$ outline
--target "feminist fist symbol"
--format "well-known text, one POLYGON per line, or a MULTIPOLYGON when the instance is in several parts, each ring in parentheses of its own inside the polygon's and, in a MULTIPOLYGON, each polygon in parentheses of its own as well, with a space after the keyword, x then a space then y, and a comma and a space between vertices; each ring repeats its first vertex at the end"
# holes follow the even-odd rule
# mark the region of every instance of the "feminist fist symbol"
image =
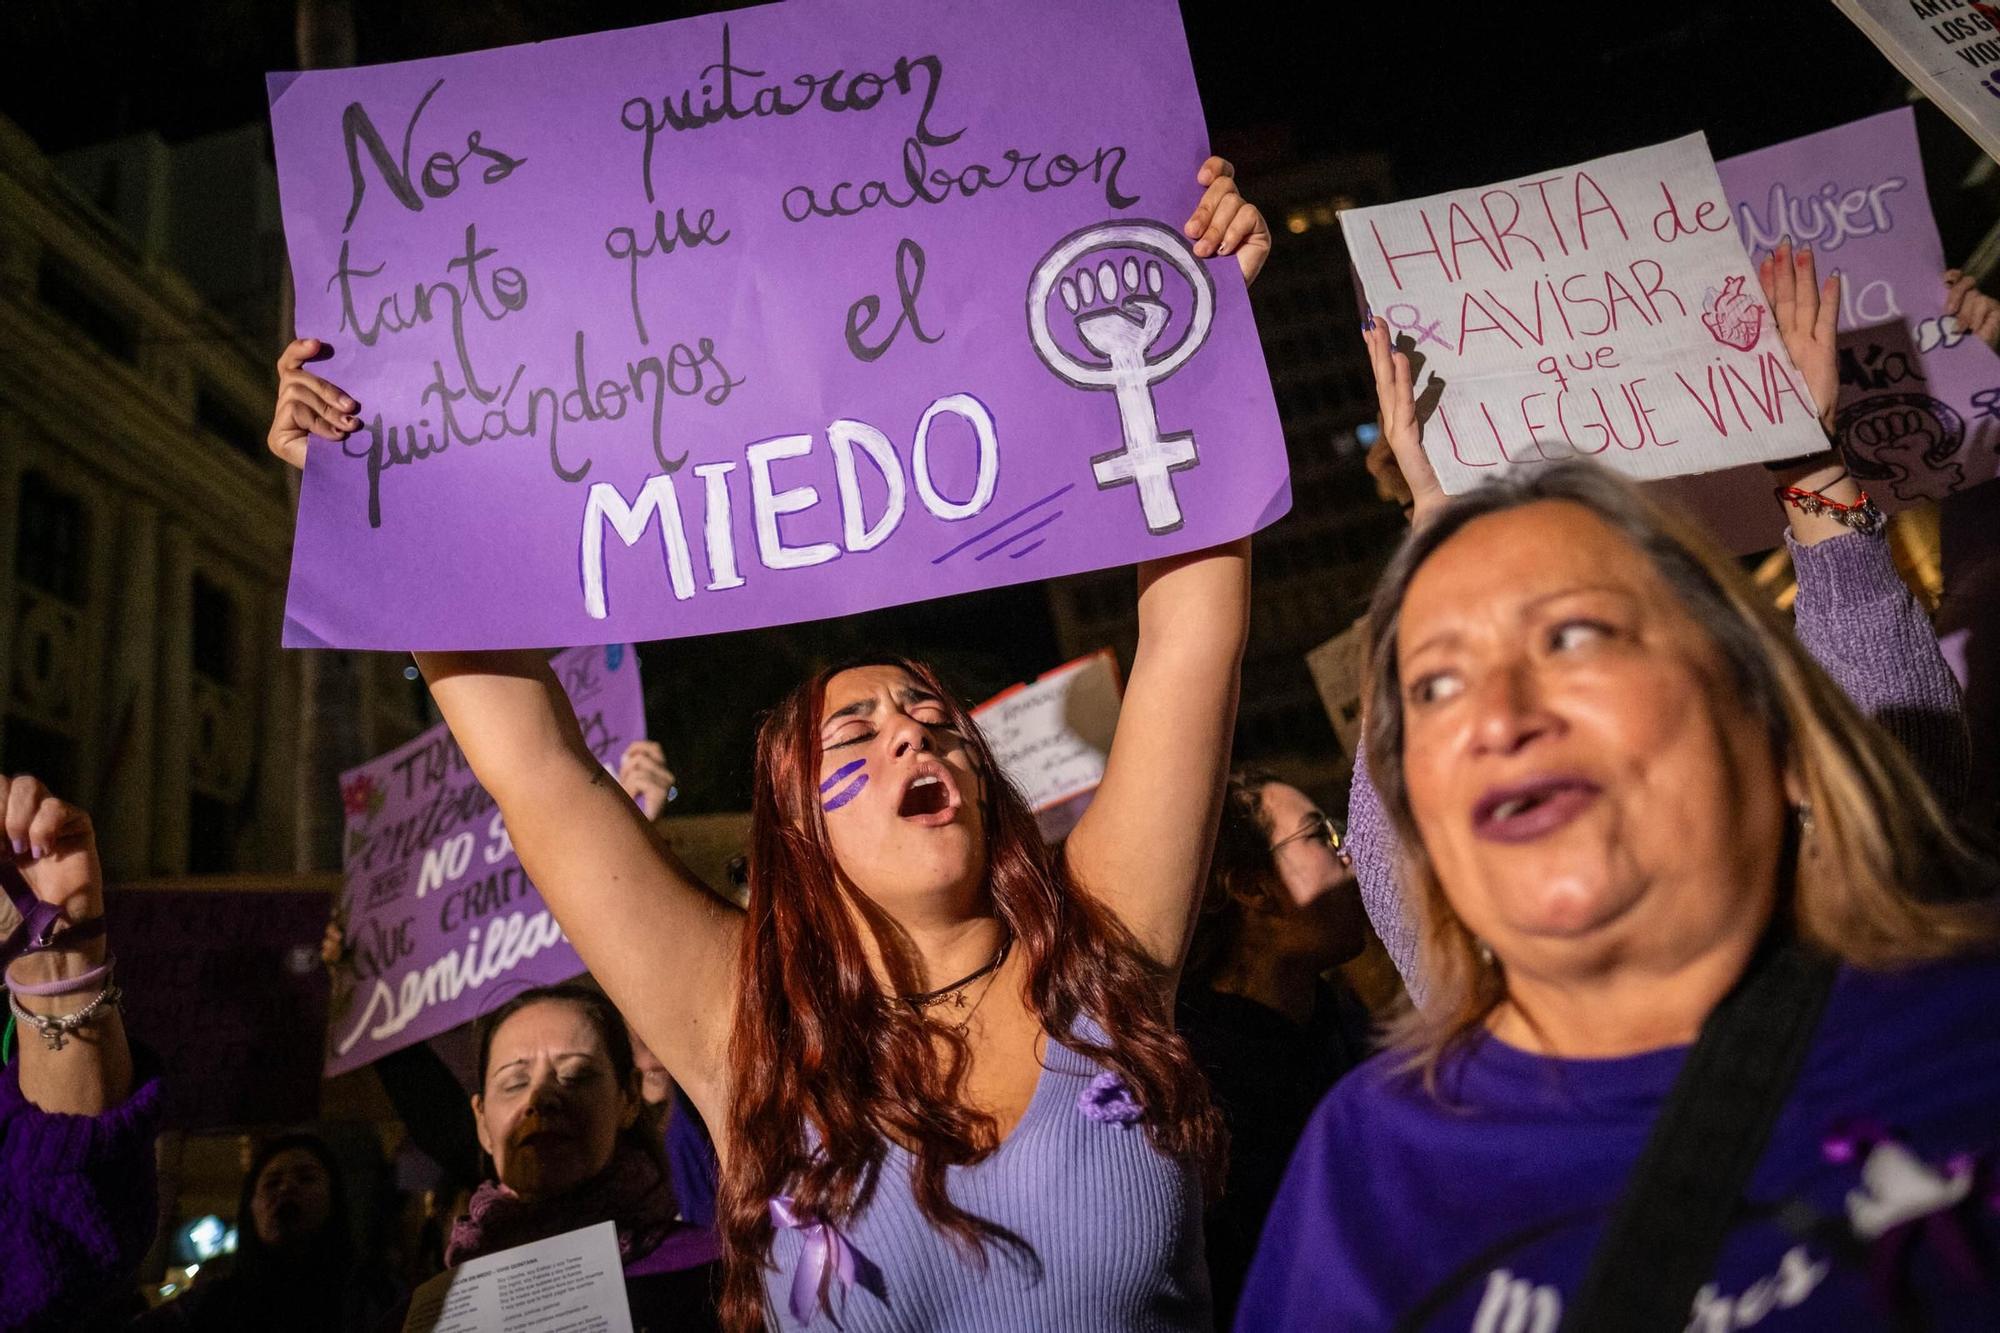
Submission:
POLYGON ((1756 298, 1743 293, 1744 277, 1733 276, 1726 279, 1720 294, 1711 291, 1706 302, 1702 322, 1717 342, 1748 352, 1757 343, 1765 308, 1756 298))
POLYGON ((1150 387, 1172 375, 1205 342, 1214 314, 1214 289, 1210 277, 1178 234, 1156 222, 1106 223, 1081 230, 1062 240, 1036 266, 1028 293, 1029 330, 1038 355, 1058 377, 1079 388, 1112 390, 1121 420, 1123 448, 1092 456, 1093 473, 1099 490, 1130 483, 1136 487, 1149 531, 1157 535, 1177 531, 1185 523, 1170 475, 1199 465, 1192 431, 1161 435, 1150 387), (1174 312, 1165 295, 1162 259, 1185 279, 1193 302, 1186 329, 1172 347, 1154 357, 1152 348, 1166 330, 1174 312), (1059 290, 1081 344, 1102 361, 1088 361, 1058 343, 1049 326, 1050 299, 1059 290), (1122 263, 1113 261, 1110 251, 1124 251, 1122 263), (1098 250, 1097 263, 1078 262, 1098 250), (1143 264, 1133 252, 1150 256, 1143 264))

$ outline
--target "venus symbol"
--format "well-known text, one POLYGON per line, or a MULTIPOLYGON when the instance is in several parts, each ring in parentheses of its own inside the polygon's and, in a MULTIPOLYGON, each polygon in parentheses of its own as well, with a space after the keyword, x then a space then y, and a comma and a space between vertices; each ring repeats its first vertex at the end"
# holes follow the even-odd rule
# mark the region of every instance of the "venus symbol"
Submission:
POLYGON ((1135 485, 1149 532, 1166 535, 1185 524, 1171 474, 1199 465, 1193 432, 1161 433, 1151 387, 1169 377, 1201 347, 1212 325, 1215 298, 1212 280, 1179 234, 1154 221, 1100 223, 1064 237, 1036 266, 1027 295, 1029 327, 1035 351, 1056 375, 1078 388, 1112 390, 1121 422, 1122 447, 1091 457, 1098 489, 1135 485), (1058 341, 1050 327, 1050 305, 1058 293, 1082 345, 1099 359, 1081 357, 1058 341), (1173 346, 1156 354, 1153 348, 1169 327, 1179 301, 1190 301, 1185 328, 1173 346), (1180 277, 1170 298, 1161 260, 1180 277))

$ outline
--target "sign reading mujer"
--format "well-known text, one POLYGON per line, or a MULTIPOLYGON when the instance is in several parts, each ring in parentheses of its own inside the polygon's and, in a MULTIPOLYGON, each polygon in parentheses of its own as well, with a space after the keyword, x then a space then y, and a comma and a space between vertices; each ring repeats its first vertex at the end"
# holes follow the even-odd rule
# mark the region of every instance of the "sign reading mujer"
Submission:
MULTIPOLYGON (((341 901, 336 914, 343 926, 349 966, 338 971, 328 1022, 328 1078, 466 1022, 503 1001, 512 989, 569 980, 586 969, 519 864, 496 804, 476 780, 447 728, 442 723, 388 754, 341 775, 346 818, 341 901)), ((624 645, 564 650, 552 660, 588 745, 601 763, 614 770, 627 746, 646 734, 636 655, 624 645)))
POLYGON ((1761 258, 1786 238, 1813 246, 1822 273, 1840 276, 1840 392, 1836 431, 1849 468, 1875 499, 1891 507, 1936 498, 1992 480, 2000 465, 2000 356, 1945 312, 1945 253, 1928 200, 1913 111, 1907 106, 1720 162, 1718 168, 1748 249, 1761 258))
POLYGON ((1824 452, 1815 409, 1762 300, 1704 138, 1698 134, 1513 181, 1342 213, 1343 231, 1370 310, 1420 355, 1419 409, 1431 411, 1424 447, 1446 492, 1459 493, 1498 471, 1584 455, 1646 480, 1824 452))
POLYGON ((939 5, 928 0, 797 0, 617 32, 380 67, 270 76, 271 111, 300 331, 333 349, 314 369, 359 401, 357 433, 311 451, 297 529, 285 642, 380 648, 478 648, 679 636, 810 619, 1198 549, 1260 528, 1290 505, 1282 436, 1236 259, 1197 259, 1180 228, 1199 200, 1206 137, 1181 22, 1172 0, 939 5))

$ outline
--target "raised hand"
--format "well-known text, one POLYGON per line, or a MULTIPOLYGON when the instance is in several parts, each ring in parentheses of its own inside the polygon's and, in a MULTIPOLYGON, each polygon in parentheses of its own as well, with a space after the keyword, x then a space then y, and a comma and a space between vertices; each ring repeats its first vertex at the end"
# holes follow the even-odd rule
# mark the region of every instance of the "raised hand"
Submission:
POLYGON ((648 818, 657 818, 677 793, 675 776, 666 764, 663 748, 657 741, 641 740, 629 744, 621 758, 618 773, 620 785, 648 818))
MULTIPOLYGON (((58 907, 72 924, 93 920, 103 912, 102 878, 91 819, 85 811, 52 795, 40 779, 25 775, 0 779, 0 819, 4 819, 6 846, 0 848, 0 855, 10 855, 37 899, 58 907)), ((25 979, 42 955, 28 955, 14 964, 25 979)), ((12 908, 0 900, 0 911, 10 919, 0 925, 11 929, 12 908)), ((85 947, 93 953, 102 953, 102 937, 85 947)))
POLYGON ((1809 246, 1793 250, 1788 238, 1759 264, 1759 281, 1783 344, 1802 376, 1818 410, 1821 427, 1832 436, 1839 385, 1837 353, 1838 277, 1830 277, 1822 284, 1818 282, 1814 257, 1809 246))
POLYGON ((279 383, 273 421, 266 442, 271 451, 291 466, 303 469, 310 435, 339 442, 359 426, 356 402, 336 386, 304 369, 306 363, 321 356, 324 345, 314 338, 301 338, 290 343, 277 361, 279 383))
POLYGON ((1266 220, 1258 208, 1243 198, 1238 189, 1232 164, 1218 156, 1210 156, 1198 171, 1197 182, 1206 188, 1202 199, 1184 226, 1184 232, 1193 242, 1194 253, 1203 259, 1216 254, 1236 256, 1246 283, 1254 281, 1270 254, 1272 239, 1266 220))
POLYGON ((1413 384, 1413 371, 1409 355, 1393 347, 1387 322, 1370 317, 1363 323, 1363 335, 1375 381, 1381 437, 1370 451, 1366 466, 1386 491, 1403 502, 1414 527, 1421 527, 1447 498, 1422 447, 1422 427, 1418 417, 1413 384))
POLYGON ((1949 288, 1943 313, 1954 318, 1959 327, 1979 338, 1990 347, 2000 349, 2000 302, 1979 290, 1975 279, 1954 268, 1943 273, 1943 280, 1949 288))

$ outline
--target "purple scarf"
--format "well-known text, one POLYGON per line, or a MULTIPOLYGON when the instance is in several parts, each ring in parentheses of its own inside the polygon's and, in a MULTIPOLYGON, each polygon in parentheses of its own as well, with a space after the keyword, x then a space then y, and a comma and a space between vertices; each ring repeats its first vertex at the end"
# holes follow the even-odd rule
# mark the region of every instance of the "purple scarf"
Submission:
POLYGON ((679 1225, 669 1176, 657 1158, 635 1146, 620 1143, 607 1169, 567 1193, 529 1203, 493 1179, 482 1183, 472 1197, 466 1215, 455 1221, 445 1255, 446 1265, 456 1265, 478 1257, 606 1221, 615 1223, 621 1262, 628 1267, 652 1253, 679 1225))

